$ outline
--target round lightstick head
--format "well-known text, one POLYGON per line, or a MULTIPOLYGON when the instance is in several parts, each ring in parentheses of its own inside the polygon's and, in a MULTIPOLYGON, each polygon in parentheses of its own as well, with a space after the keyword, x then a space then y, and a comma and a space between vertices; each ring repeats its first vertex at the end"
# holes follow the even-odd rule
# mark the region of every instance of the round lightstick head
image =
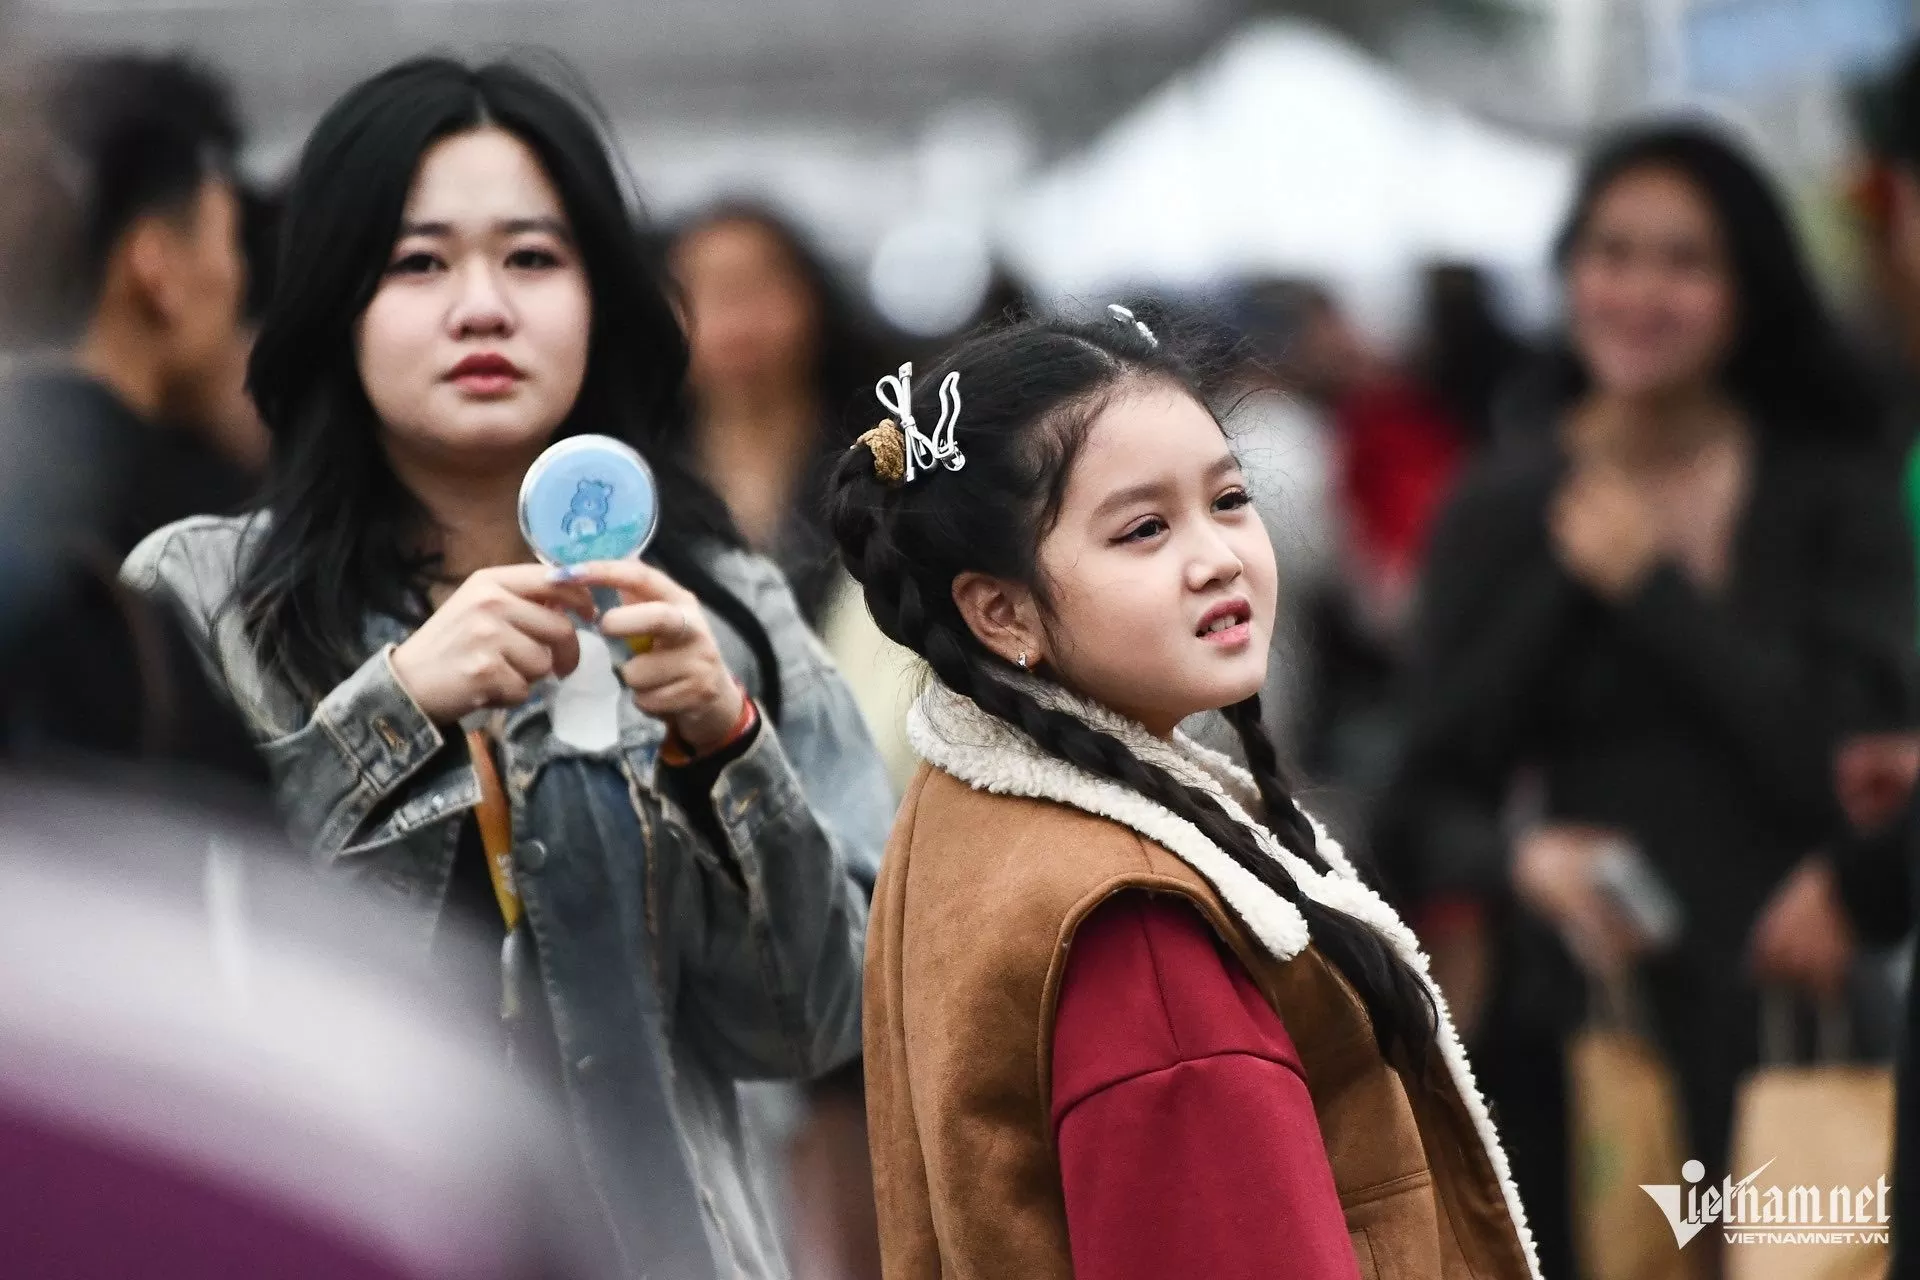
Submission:
POLYGON ((651 469, 635 450, 614 438, 598 435, 582 435, 564 439, 544 451, 528 470, 519 494, 519 517, 522 535, 539 560, 554 567, 640 556, 657 529, 659 507, 657 487, 651 469))

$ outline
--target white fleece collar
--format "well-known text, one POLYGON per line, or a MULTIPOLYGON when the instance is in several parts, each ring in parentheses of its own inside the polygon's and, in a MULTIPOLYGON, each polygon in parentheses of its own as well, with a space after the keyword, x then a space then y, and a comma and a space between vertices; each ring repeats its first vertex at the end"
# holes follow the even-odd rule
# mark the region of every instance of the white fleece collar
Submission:
MULTIPOLYGON (((1025 733, 935 680, 930 683, 908 715, 908 739, 920 758, 980 791, 1058 802, 1116 822, 1168 850, 1205 878, 1268 952, 1280 961, 1295 958, 1310 942, 1307 922, 1298 908, 1267 887, 1184 818, 1129 787, 1098 776, 1042 750, 1025 733)), ((1171 742, 1154 737, 1138 724, 1030 676, 1020 686, 1042 702, 1120 740, 1141 759, 1166 769, 1182 782, 1211 792, 1230 816, 1248 828, 1264 852, 1278 860, 1307 897, 1373 927, 1427 984, 1438 1011, 1438 1040, 1442 1056, 1492 1162, 1534 1279, 1541 1280, 1534 1244, 1504 1152, 1424 953, 1410 929, 1375 891, 1360 880, 1337 842, 1315 821, 1317 849, 1331 870, 1322 874, 1283 846, 1249 813, 1260 806, 1253 778, 1229 759, 1176 732, 1171 742)))

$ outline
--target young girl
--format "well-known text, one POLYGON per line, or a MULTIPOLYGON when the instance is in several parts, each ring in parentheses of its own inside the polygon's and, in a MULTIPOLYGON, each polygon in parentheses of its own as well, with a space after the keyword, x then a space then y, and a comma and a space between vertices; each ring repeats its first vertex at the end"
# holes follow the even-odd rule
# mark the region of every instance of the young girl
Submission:
POLYGON ((876 893, 866 986, 865 1040, 876 1185, 888 1277, 1529 1277, 1532 1246, 1499 1144, 1411 934, 1289 797, 1258 714, 1276 593, 1273 553, 1226 440, 1187 372, 1146 326, 1124 313, 1094 326, 1030 322, 969 341, 905 397, 882 384, 894 413, 841 460, 830 505, 837 538, 881 628, 926 659, 935 678, 913 711, 910 734, 925 761, 899 814, 876 893), (1233 722, 1254 768, 1251 776, 1175 732, 1183 717, 1217 708, 1233 722))
POLYGON ((497 970, 516 1055, 564 1097, 583 1160, 632 1272, 679 1277, 786 1274, 742 1162, 735 1079, 818 1076, 856 1056, 865 894, 890 807, 887 784, 851 698, 808 634, 776 569, 742 550, 719 502, 687 464, 681 396, 687 349, 666 296, 647 270, 614 167, 586 115, 562 95, 514 68, 429 60, 402 65, 350 91, 315 128, 290 187, 283 278, 251 360, 251 387, 275 441, 267 508, 251 521, 199 518, 160 531, 133 552, 125 578, 181 609, 214 671, 263 744, 289 825, 321 864, 417 908, 423 939, 459 916, 508 940, 497 970), (516 493, 529 465, 554 439, 588 430, 620 436, 648 457, 659 479, 662 519, 649 561, 587 566, 571 581, 534 564, 516 523, 516 493), (629 602, 580 630, 572 617, 595 614, 588 585, 617 588, 629 602), (615 668, 601 637, 650 637, 652 645, 615 668))

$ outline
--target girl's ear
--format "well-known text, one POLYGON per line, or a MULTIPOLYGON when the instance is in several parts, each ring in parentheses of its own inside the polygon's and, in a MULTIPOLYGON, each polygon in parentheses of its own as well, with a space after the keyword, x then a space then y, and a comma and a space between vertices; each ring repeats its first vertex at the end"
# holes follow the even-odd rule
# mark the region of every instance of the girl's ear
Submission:
POLYGON ((1043 636, 1037 603, 1029 588, 970 570, 955 577, 952 587, 953 602, 977 640, 1007 662, 1030 669, 1039 666, 1045 655, 1042 646, 1043 636))

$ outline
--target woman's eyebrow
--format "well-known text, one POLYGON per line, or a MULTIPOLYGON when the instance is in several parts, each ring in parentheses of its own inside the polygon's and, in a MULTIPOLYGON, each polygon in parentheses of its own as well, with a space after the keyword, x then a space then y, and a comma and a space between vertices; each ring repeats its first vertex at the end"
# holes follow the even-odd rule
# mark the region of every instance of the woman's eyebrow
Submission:
MULTIPOLYGON (((563 219, 550 217, 504 218, 495 222, 492 227, 500 234, 514 235, 541 231, 572 242, 571 230, 563 219)), ((418 221, 403 221, 399 230, 402 237, 448 238, 455 234, 453 223, 439 220, 418 221)))
POLYGON ((533 217, 502 220, 494 225, 503 234, 514 235, 535 232, 543 232, 568 241, 572 240, 571 230, 564 220, 552 217, 533 217))

